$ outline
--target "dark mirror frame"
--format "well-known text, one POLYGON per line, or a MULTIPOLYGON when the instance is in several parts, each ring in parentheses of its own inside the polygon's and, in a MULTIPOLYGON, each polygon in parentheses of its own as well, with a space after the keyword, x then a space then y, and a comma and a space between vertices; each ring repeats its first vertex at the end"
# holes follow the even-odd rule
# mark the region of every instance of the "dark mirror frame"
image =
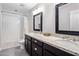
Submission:
POLYGON ((59 30, 59 7, 63 6, 64 5, 69 4, 67 3, 60 3, 56 5, 55 8, 55 15, 56 25, 55 23, 56 27, 55 25, 56 33, 62 34, 75 35, 79 35, 79 31, 69 31, 63 30, 59 30))
POLYGON ((41 31, 42 33, 42 26, 43 14, 41 11, 40 13, 39 13, 35 15, 33 15, 33 30, 36 31, 41 31), (35 17, 37 16, 40 15, 40 29, 36 29, 35 26, 35 17))

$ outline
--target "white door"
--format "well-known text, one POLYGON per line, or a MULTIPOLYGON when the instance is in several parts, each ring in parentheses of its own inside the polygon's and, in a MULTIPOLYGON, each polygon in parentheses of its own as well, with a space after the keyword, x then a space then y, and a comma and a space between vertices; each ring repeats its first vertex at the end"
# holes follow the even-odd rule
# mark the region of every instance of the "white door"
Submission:
POLYGON ((1 41, 3 45, 7 45, 11 45, 11 43, 15 42, 19 42, 18 41, 20 38, 20 28, 21 30, 20 25, 21 27, 20 22, 20 16, 15 14, 4 13, 3 15, 2 13, 2 21, 3 19, 2 24, 2 32, 1 41), (10 43, 10 44, 9 44, 9 43, 10 43))

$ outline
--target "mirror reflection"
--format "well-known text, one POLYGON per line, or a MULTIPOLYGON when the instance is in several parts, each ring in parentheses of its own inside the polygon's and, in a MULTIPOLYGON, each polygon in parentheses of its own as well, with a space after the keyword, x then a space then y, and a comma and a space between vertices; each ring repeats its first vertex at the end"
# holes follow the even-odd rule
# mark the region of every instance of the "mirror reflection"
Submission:
POLYGON ((36 31, 41 31, 42 33, 42 12, 39 13, 33 16, 33 30, 36 31))
POLYGON ((79 31, 79 3, 68 3, 70 4, 66 4, 60 7, 59 8, 59 30, 70 31, 79 31))

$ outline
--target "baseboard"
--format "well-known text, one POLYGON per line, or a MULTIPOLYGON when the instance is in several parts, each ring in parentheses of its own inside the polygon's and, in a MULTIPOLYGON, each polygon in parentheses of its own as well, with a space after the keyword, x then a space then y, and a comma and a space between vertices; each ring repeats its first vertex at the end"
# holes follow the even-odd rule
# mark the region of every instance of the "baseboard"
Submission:
POLYGON ((14 47, 20 46, 18 42, 7 42, 9 43, 5 43, 1 45, 0 51, 6 49, 14 47))

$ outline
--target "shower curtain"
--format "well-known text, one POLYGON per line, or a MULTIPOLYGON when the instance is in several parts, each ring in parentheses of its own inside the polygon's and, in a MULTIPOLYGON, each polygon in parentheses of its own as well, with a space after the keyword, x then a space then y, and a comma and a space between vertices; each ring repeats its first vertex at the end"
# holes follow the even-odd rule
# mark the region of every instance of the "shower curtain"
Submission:
POLYGON ((1 34, 0 38, 1 36, 0 41, 1 49, 4 49, 14 47, 19 45, 18 42, 18 41, 22 39, 23 34, 21 33, 23 32, 22 29, 24 29, 20 27, 22 27, 22 23, 21 23, 23 19, 22 16, 21 16, 17 14, 15 14, 3 12, 1 15, 2 15, 1 18, 2 20, 1 25, 2 23, 1 30, 1 34))

